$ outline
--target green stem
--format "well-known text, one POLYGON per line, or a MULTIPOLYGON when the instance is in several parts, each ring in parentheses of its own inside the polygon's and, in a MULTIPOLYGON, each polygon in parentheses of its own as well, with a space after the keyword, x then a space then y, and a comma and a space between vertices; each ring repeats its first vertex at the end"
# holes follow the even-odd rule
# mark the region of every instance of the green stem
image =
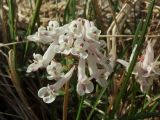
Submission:
POLYGON ((12 41, 13 42, 15 42, 16 41, 15 36, 16 36, 15 31, 15 26, 14 22, 15 18, 14 9, 14 5, 13 0, 8 0, 9 12, 9 23, 10 33, 12 41))
POLYGON ((78 109, 78 114, 77 112, 76 120, 80 120, 80 115, 82 110, 84 99, 86 97, 82 96, 80 102, 78 109))
POLYGON ((87 118, 87 120, 90 120, 93 113, 95 109, 99 102, 99 101, 103 95, 106 90, 106 87, 102 89, 97 99, 96 100, 96 101, 92 109, 87 118))

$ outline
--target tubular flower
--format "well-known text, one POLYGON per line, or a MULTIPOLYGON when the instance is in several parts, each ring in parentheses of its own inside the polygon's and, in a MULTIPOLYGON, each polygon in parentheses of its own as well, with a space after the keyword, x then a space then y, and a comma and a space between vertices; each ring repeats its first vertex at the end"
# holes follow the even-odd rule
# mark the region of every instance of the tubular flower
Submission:
POLYGON ((84 95, 86 93, 91 93, 92 92, 94 88, 93 83, 89 80, 91 80, 91 76, 89 79, 86 75, 85 71, 86 67, 85 69, 85 64, 86 64, 84 59, 80 58, 78 66, 78 80, 77 89, 77 93, 80 95, 84 95))
POLYGON ((64 76, 63 69, 62 65, 61 64, 54 61, 51 61, 51 64, 47 66, 47 73, 51 76, 46 77, 50 80, 56 79, 55 80, 62 78, 64 76))
POLYGON ((86 59, 88 57, 88 53, 86 51, 89 46, 90 45, 86 42, 82 40, 84 39, 77 39, 74 43, 74 47, 72 48, 71 53, 74 55, 76 55, 84 59, 86 59))
POLYGON ((66 55, 70 54, 73 43, 73 38, 71 36, 67 35, 61 35, 59 38, 59 44, 55 46, 55 50, 57 53, 61 53, 66 55))
POLYGON ((101 31, 97 29, 94 23, 82 18, 78 18, 78 19, 71 22, 63 26, 59 26, 59 23, 56 21, 50 21, 47 27, 40 27, 36 34, 26 37, 31 41, 41 43, 46 46, 49 45, 48 49, 46 51, 43 56, 39 54, 33 54, 34 61, 28 67, 27 72, 37 71, 40 68, 45 68, 48 74, 47 78, 50 80, 56 80, 56 83, 52 85, 48 85, 47 87, 42 87, 38 92, 38 96, 43 99, 44 102, 49 103, 53 102, 58 94, 58 92, 63 85, 70 79, 73 72, 73 69, 78 68, 78 72, 77 74, 78 78, 77 87, 77 92, 79 95, 83 95, 87 93, 91 93, 93 91, 94 87, 92 80, 96 80, 99 85, 106 88, 108 77, 112 71, 112 67, 109 60, 106 56, 104 50, 106 44, 103 40, 98 41, 101 31), (71 58, 71 62, 67 62, 66 57, 67 59, 71 58), (79 63, 76 67, 74 61, 79 63), (70 66, 75 66, 69 70, 70 66), (86 71, 89 71, 89 74, 86 74, 86 71), (65 71, 70 71, 68 72, 65 75, 65 71))
POLYGON ((34 52, 33 56, 34 60, 33 59, 34 62, 28 66, 27 71, 28 73, 34 71, 36 71, 40 68, 45 67, 51 62, 55 55, 55 52, 53 51, 54 49, 54 44, 52 43, 48 48, 46 52, 45 52, 43 56, 39 55, 41 54, 35 54, 34 52))
POLYGON ((64 77, 59 80, 54 84, 53 85, 49 85, 46 87, 42 87, 38 92, 38 96, 43 99, 43 100, 45 103, 49 103, 53 102, 58 94, 58 93, 63 86, 71 77, 75 68, 75 66, 73 66, 64 76, 64 77))
MULTIPOLYGON (((132 74, 136 75, 137 79, 137 81, 140 85, 140 88, 142 92, 147 93, 149 91, 151 84, 152 86, 153 81, 151 78, 149 81, 149 78, 155 75, 160 75, 160 71, 156 70, 160 64, 160 62, 158 62, 159 55, 155 61, 154 58, 154 52, 153 47, 151 41, 149 41, 145 50, 145 52, 146 53, 142 54, 140 61, 137 62, 133 71, 132 74)), ((131 61, 127 62, 123 60, 119 59, 116 61, 120 63, 126 67, 126 70, 128 70, 128 68, 133 57, 134 51, 135 53, 135 48, 134 48, 130 58, 130 60, 131 61)))

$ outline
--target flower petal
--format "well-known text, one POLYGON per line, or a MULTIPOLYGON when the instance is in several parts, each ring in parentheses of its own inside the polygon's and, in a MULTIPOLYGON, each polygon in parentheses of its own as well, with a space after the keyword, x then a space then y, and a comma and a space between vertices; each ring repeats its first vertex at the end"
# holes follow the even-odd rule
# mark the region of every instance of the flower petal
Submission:
POLYGON ((84 51, 82 52, 80 52, 80 57, 84 59, 86 59, 88 57, 88 53, 84 51))
POLYGON ((42 98, 46 96, 44 95, 48 92, 48 88, 46 87, 41 87, 43 88, 39 89, 38 93, 38 97, 42 98))
POLYGON ((51 90, 53 87, 55 91, 59 90, 67 81, 71 78, 75 68, 75 66, 73 66, 64 76, 64 77, 57 81, 55 84, 51 85, 50 86, 51 90))
POLYGON ((94 86, 92 82, 88 80, 86 84, 85 85, 85 93, 90 93, 94 90, 94 86))
POLYGON ((96 74, 97 72, 97 67, 96 60, 95 56, 94 56, 91 54, 89 54, 87 59, 88 63, 88 67, 90 75, 96 74))
POLYGON ((79 60, 78 69, 78 81, 79 81, 83 82, 87 77, 85 71, 85 66, 86 64, 84 59, 80 58, 79 60))
POLYGON ((26 72, 29 73, 33 71, 36 71, 44 65, 40 62, 36 63, 33 63, 29 65, 26 72))
POLYGON ((85 94, 85 86, 83 84, 79 83, 77 83, 77 89, 76 90, 79 95, 82 96, 85 94))
POLYGON ((43 97, 43 101, 46 103, 48 103, 48 104, 53 102, 56 98, 56 95, 52 95, 52 94, 46 97, 43 97))
POLYGON ((82 82, 79 82, 77 84, 77 89, 76 89, 78 94, 81 96, 82 96, 86 93, 90 93, 94 90, 94 86, 92 82, 89 80, 87 80, 81 83, 82 82))
POLYGON ((55 44, 53 42, 48 48, 46 52, 44 53, 43 58, 43 62, 44 66, 47 66, 51 61, 54 57, 55 55, 55 51, 54 50, 55 44))
POLYGON ((41 56, 43 55, 37 54, 34 53, 33 56, 36 61, 41 60, 42 60, 43 57, 41 56))

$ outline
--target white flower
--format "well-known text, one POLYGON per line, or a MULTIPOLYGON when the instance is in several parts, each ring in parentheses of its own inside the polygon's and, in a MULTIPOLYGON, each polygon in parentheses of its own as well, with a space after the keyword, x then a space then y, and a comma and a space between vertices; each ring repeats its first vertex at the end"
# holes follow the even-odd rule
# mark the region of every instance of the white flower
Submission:
MULTIPOLYGON (((154 52, 153 47, 150 41, 149 41, 146 48, 145 54, 143 55, 142 56, 140 61, 136 63, 135 67, 132 73, 133 74, 135 74, 137 78, 137 82, 141 85, 140 86, 141 91, 145 93, 148 92, 149 89, 153 82, 153 80, 148 78, 151 76, 152 76, 154 75, 150 73, 152 72, 156 75, 160 75, 160 71, 158 71, 156 70, 160 64, 160 62, 158 62, 158 60, 159 56, 154 62, 154 52)), ((129 62, 123 61, 125 60, 118 59, 117 62, 118 62, 125 66, 127 71, 133 57, 135 50, 135 48, 134 48, 130 58, 129 62)))
POLYGON ((88 42, 83 41, 83 39, 79 38, 77 38, 74 43, 74 46, 71 51, 72 54, 75 55, 79 56, 81 58, 86 59, 88 57, 88 53, 85 51, 87 50, 89 46, 88 42))
POLYGON ((107 85, 107 81, 108 77, 110 74, 110 72, 109 72, 104 69, 98 69, 97 65, 97 61, 94 55, 90 54, 89 55, 87 59, 88 63, 88 67, 90 75, 91 76, 96 79, 96 80, 100 86, 105 87, 107 85))
POLYGON ((108 71, 110 73, 114 72, 113 71, 113 67, 110 63, 110 60, 106 57, 97 49, 95 49, 94 54, 96 57, 95 57, 98 62, 96 62, 104 67, 104 70, 105 68, 107 72, 108 71))
POLYGON ((45 67, 51 62, 55 55, 54 46, 56 45, 54 43, 50 44, 50 45, 46 51, 43 56, 43 63, 45 67))
POLYGON ((36 34, 31 35, 27 36, 27 38, 29 41, 38 42, 44 44, 46 44, 56 41, 57 38, 56 31, 47 31, 46 28, 41 26, 41 27, 38 28, 38 32, 36 32, 36 34))
POLYGON ((89 79, 86 75, 85 70, 86 69, 85 66, 85 60, 81 58, 79 59, 78 70, 78 78, 77 89, 77 93, 82 96, 83 95, 86 93, 91 93, 93 91, 94 87, 93 83, 89 80, 93 79, 90 77, 89 79))
POLYGON ((38 96, 43 99, 43 100, 45 103, 49 103, 53 102, 58 94, 51 89, 50 86, 46 86, 48 87, 42 87, 38 92, 38 96))
POLYGON ((141 67, 141 62, 138 62, 135 67, 136 75, 135 73, 137 81, 140 85, 140 90, 144 93, 148 93, 149 90, 153 82, 153 79, 150 77, 144 77, 144 73, 145 74, 148 72, 141 67))
POLYGON ((64 77, 59 80, 54 84, 53 85, 49 85, 46 87, 42 87, 38 92, 38 96, 43 99, 43 100, 45 103, 49 103, 53 102, 58 94, 58 93, 60 89, 71 77, 75 68, 75 66, 73 66, 64 76, 64 77))
POLYGON ((62 53, 66 55, 70 54, 72 45, 73 45, 73 38, 71 36, 67 35, 61 35, 59 38, 59 45, 56 45, 55 47, 55 51, 58 53, 62 53))
POLYGON ((92 23, 94 22, 88 22, 90 21, 86 20, 85 21, 84 27, 85 25, 86 38, 92 40, 98 40, 99 36, 101 33, 101 31, 97 29, 97 27, 92 23))
POLYGON ((27 71, 27 73, 34 71, 37 71, 39 68, 43 66, 43 57, 39 54, 35 54, 34 52, 33 56, 34 60, 33 59, 34 62, 28 66, 27 71))
POLYGON ((70 23, 63 26, 59 26, 59 23, 56 21, 50 21, 48 24, 47 29, 44 27, 40 27, 37 32, 36 34, 28 36, 28 40, 38 42, 45 44, 49 43, 50 45, 44 55, 36 54, 33 55, 34 59, 32 64, 28 66, 27 72, 30 72, 38 70, 40 68, 45 67, 49 76, 47 78, 50 80, 54 79, 58 81, 56 83, 52 85, 48 85, 47 87, 42 87, 38 92, 38 96, 43 99, 44 102, 49 103, 53 102, 58 94, 62 86, 70 79, 75 68, 76 67, 72 67, 66 74, 64 74, 63 69, 63 64, 53 61, 56 53, 61 54, 68 55, 77 58, 73 60, 75 60, 79 59, 78 68, 78 81, 76 90, 79 95, 83 95, 87 93, 91 93, 93 91, 94 87, 94 86, 91 80, 95 79, 98 84, 103 87, 107 86, 107 81, 108 77, 113 70, 113 69, 108 58, 106 56, 105 58, 105 53, 104 49, 106 45, 104 41, 98 41, 99 36, 101 32, 101 31, 97 29, 93 22, 80 18, 76 19, 70 23), (86 68, 89 71, 89 74, 86 74, 86 68))
POLYGON ((149 41, 147 47, 146 48, 146 52, 144 56, 144 58, 142 62, 142 68, 147 71, 147 72, 148 73, 143 76, 147 77, 151 75, 151 72, 156 73, 154 74, 160 75, 160 71, 158 71, 156 70, 160 64, 160 62, 158 62, 159 57, 159 55, 155 61, 154 58, 154 52, 153 47, 151 43, 151 41, 149 41))
POLYGON ((55 79, 56 80, 62 78, 64 76, 63 69, 62 65, 61 64, 54 61, 51 61, 51 64, 47 66, 47 73, 51 76, 46 77, 50 80, 55 79))
POLYGON ((81 35, 82 30, 82 26, 81 22, 77 21, 79 20, 75 20, 71 22, 68 28, 69 28, 69 32, 75 34, 79 35, 80 33, 81 35))
POLYGON ((36 53, 33 54, 34 60, 33 59, 34 62, 28 66, 27 71, 28 73, 34 71, 36 71, 40 68, 45 67, 51 62, 55 55, 54 48, 55 45, 52 43, 48 48, 46 52, 45 52, 43 56, 42 56, 39 54, 34 54, 36 53))
POLYGON ((86 28, 86 35, 87 39, 94 40, 98 40, 99 36, 101 32, 101 31, 96 28, 98 27, 92 26, 88 28, 86 28))

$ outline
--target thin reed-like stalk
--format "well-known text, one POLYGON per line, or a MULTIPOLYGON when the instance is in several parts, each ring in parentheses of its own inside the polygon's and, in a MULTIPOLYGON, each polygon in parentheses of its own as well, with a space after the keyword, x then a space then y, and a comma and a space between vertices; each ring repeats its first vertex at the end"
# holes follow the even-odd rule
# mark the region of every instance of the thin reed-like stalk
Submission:
POLYGON ((67 120, 68 106, 68 101, 69 97, 68 99, 69 95, 69 83, 68 81, 65 85, 65 92, 63 106, 63 120, 67 120))
POLYGON ((76 120, 80 120, 80 115, 82 110, 84 99, 86 97, 82 96, 80 99, 80 103, 78 108, 77 117, 76 115, 76 120))

